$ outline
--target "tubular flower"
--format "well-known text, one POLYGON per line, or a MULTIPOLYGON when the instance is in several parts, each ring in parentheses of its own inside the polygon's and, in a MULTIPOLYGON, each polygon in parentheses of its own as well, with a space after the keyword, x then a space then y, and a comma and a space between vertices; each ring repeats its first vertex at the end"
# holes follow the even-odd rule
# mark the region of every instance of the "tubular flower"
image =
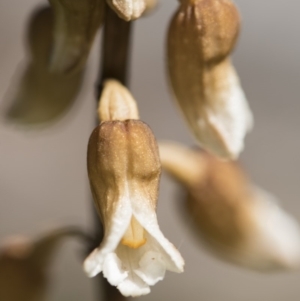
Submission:
POLYGON ((94 201, 104 227, 104 237, 99 247, 94 250, 85 261, 84 268, 87 274, 92 277, 102 272, 111 285, 116 286, 124 296, 138 296, 150 293, 150 286, 163 279, 166 271, 183 272, 184 261, 175 247, 164 237, 158 225, 156 213, 156 207, 161 167, 156 140, 149 127, 138 119, 135 102, 129 92, 119 83, 113 80, 109 80, 105 83, 100 102, 99 114, 102 122, 92 133, 88 145, 88 173, 94 201), (117 107, 125 108, 123 112, 114 112, 117 107))
POLYGON ((170 82, 176 100, 191 130, 202 147, 220 157, 227 159, 236 158, 243 149, 243 141, 246 134, 252 127, 252 115, 235 70, 231 63, 229 56, 235 45, 239 30, 240 19, 236 7, 228 0, 181 0, 180 5, 171 22, 168 33, 167 53, 170 82))
POLYGON ((236 163, 221 161, 210 155, 174 144, 160 144, 161 161, 164 168, 176 179, 183 184, 187 194, 184 204, 188 218, 193 220, 192 229, 198 238, 219 257, 228 261, 251 269, 263 271, 271 271, 300 268, 300 229, 296 220, 284 211, 273 196, 259 188, 252 185, 236 163))

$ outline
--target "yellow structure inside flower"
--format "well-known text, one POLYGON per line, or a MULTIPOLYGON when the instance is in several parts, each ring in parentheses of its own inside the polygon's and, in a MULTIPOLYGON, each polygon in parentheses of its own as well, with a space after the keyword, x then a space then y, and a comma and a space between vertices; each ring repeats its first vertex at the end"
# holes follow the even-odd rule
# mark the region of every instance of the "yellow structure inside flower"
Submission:
POLYGON ((131 221, 121 241, 122 244, 131 248, 136 249, 140 247, 146 243, 145 232, 144 228, 139 223, 134 216, 132 216, 131 221))

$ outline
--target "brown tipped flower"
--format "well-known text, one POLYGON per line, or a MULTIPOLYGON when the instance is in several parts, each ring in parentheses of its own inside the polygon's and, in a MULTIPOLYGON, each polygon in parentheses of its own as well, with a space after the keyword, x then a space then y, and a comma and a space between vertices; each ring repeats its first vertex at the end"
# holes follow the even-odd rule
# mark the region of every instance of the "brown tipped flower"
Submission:
POLYGON ((228 0, 182 0, 179 8, 171 22, 168 34, 168 47, 167 51, 170 82, 178 104, 190 128, 201 145, 206 149, 223 158, 236 158, 243 148, 243 142, 245 134, 252 127, 252 116, 244 94, 240 85, 238 77, 230 61, 229 56, 235 45, 239 30, 240 21, 238 11, 232 2, 228 0))
POLYGON ((29 55, 29 62, 18 86, 12 88, 14 95, 7 113, 7 118, 15 122, 28 125, 38 125, 48 123, 62 115, 73 103, 81 86, 83 72, 79 72, 75 74, 68 75, 60 74, 54 74, 49 71, 49 59, 51 51, 52 41, 53 17, 51 8, 47 7, 38 10, 32 17, 30 21, 28 33, 29 55))
POLYGON ((156 140, 150 128, 144 122, 131 117, 137 118, 138 114, 134 100, 126 88, 114 81, 107 81, 100 99, 99 111, 102 122, 92 133, 89 141, 87 158, 89 179, 95 204, 104 227, 104 237, 100 246, 91 253, 84 263, 84 269, 91 278, 102 271, 111 285, 116 286, 124 296, 137 296, 146 294, 150 292, 150 286, 163 279, 167 269, 176 272, 182 272, 184 263, 179 253, 169 241, 162 234, 157 223, 156 208, 161 168, 156 140))
POLYGON ((237 163, 221 161, 211 155, 170 143, 161 143, 160 147, 161 161, 164 169, 183 185, 188 195, 184 203, 189 220, 192 220, 192 227, 198 238, 203 242, 220 257, 233 263, 253 269, 266 271, 270 270, 299 268, 300 262, 300 230, 297 222, 279 207, 273 196, 251 184, 237 163))
POLYGON ((16 237, 10 237, 0 245, 0 301, 35 301, 44 300, 47 288, 49 264, 60 242, 65 238, 69 236, 80 236, 84 235, 80 231, 73 229, 60 229, 47 234, 35 241, 28 238, 20 236, 16 237))
POLYGON ((134 20, 138 18, 143 14, 147 7, 147 3, 146 5, 147 0, 107 0, 107 2, 110 6, 117 14, 118 16, 126 21, 130 21, 134 20))
POLYGON ((97 31, 102 23, 103 19, 105 0, 49 0, 54 10, 54 40, 50 62, 50 69, 54 72, 62 73, 79 72, 84 66, 97 31))

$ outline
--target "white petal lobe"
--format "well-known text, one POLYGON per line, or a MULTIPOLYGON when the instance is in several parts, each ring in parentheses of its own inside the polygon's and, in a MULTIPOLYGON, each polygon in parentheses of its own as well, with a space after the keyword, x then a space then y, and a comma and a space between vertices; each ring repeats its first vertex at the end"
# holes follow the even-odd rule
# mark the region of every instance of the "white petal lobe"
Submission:
POLYGON ((122 294, 126 297, 131 297, 129 296, 136 297, 150 293, 150 289, 149 286, 144 283, 140 278, 136 276, 136 279, 133 280, 131 277, 128 278, 120 284, 119 283, 118 288, 122 294))
POLYGON ((109 253, 105 258, 105 260, 103 266, 103 273, 104 277, 108 280, 111 285, 116 286, 118 285, 127 278, 129 272, 125 272, 122 268, 122 264, 120 260, 115 253, 109 253))
POLYGON ((184 261, 180 254, 173 244, 168 241, 164 236, 159 227, 156 215, 154 211, 151 215, 146 213, 150 210, 142 205, 146 203, 139 204, 139 207, 133 203, 133 211, 136 218, 148 233, 147 240, 149 241, 149 245, 155 246, 156 250, 161 253, 163 259, 168 270, 179 273, 183 272, 184 268, 184 261))
POLYGON ((99 252, 98 248, 96 248, 86 259, 84 262, 84 269, 86 273, 89 277, 94 277, 99 273, 102 271, 102 264, 98 261, 97 256, 99 252))
MULTIPOLYGON (((228 152, 231 154, 231 158, 237 158, 244 147, 244 138, 247 132, 251 131, 253 124, 253 117, 245 96, 236 73, 233 66, 228 66, 226 82, 225 80, 219 87, 218 93, 212 93, 209 98, 214 101, 211 103, 216 105, 207 106, 206 111, 208 126, 214 128, 220 135, 228 152)), ((198 121, 200 128, 203 127, 203 120, 199 119, 198 121)), ((210 131, 210 128, 202 130, 206 130, 210 131)))
POLYGON ((144 254, 139 263, 140 268, 134 271, 139 277, 149 285, 155 285, 156 283, 164 278, 166 269, 165 265, 159 253, 153 251, 149 251, 144 254))

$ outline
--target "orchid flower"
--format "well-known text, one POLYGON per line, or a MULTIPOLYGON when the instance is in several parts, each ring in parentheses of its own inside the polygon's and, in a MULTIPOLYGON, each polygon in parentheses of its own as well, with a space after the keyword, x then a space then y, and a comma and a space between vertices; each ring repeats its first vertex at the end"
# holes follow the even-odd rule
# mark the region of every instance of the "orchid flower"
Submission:
POLYGON ((240 25, 240 18, 236 6, 230 1, 210 0, 206 1, 198 0, 181 0, 177 11, 172 19, 168 33, 167 54, 168 70, 171 87, 174 93, 175 99, 188 125, 201 147, 223 159, 236 159, 244 147, 244 139, 246 135, 253 127, 253 117, 242 88, 237 73, 230 60, 230 55, 235 45, 238 36, 240 25))
POLYGON ((84 268, 88 276, 92 277, 101 272, 111 285, 116 286, 124 296, 137 296, 148 294, 151 286, 164 278, 166 269, 177 273, 183 271, 184 262, 178 251, 164 236, 159 227, 156 214, 156 207, 158 195, 158 187, 161 171, 161 167, 156 140, 150 129, 146 124, 139 120, 136 105, 129 91, 115 80, 109 80, 105 84, 100 102, 99 113, 102 123, 92 132, 88 146, 88 171, 91 188, 97 210, 102 221, 104 229, 104 237, 99 247, 94 250, 85 261, 84 268))
POLYGON ((296 269, 300 268, 300 228, 298 222, 280 206, 276 198, 269 193, 251 183, 236 162, 224 162, 209 154, 172 143, 160 143, 160 150, 161 160, 163 168, 182 184, 187 194, 183 204, 192 231, 202 244, 220 258, 246 268, 266 272, 296 269))

